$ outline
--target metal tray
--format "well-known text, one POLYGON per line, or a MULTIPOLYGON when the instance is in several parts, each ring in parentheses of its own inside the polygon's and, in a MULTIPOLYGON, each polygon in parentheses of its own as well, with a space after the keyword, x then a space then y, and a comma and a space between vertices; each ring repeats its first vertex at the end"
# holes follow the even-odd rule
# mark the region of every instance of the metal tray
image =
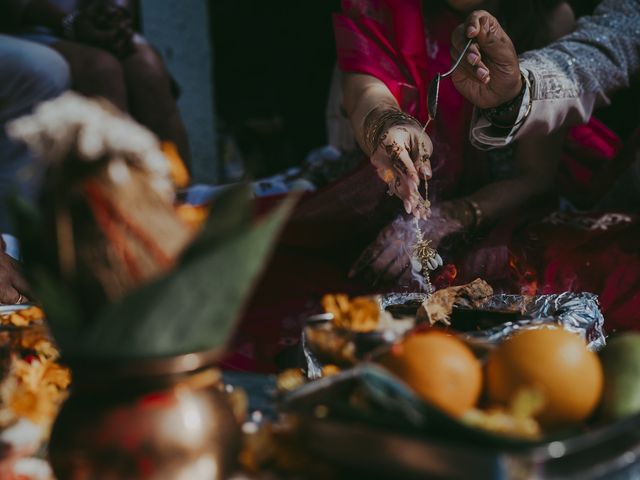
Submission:
POLYGON ((339 375, 312 382, 285 397, 280 407, 284 411, 296 413, 300 418, 300 434, 307 450, 329 462, 340 464, 369 478, 424 478, 569 479, 640 478, 640 415, 609 424, 593 424, 577 430, 560 432, 538 441, 512 439, 485 432, 465 425, 416 399, 403 383, 392 380, 380 367, 364 364, 339 375), (362 379, 368 376, 374 384, 373 394, 378 404, 369 410, 355 407, 346 400, 350 392, 362 386, 362 379))

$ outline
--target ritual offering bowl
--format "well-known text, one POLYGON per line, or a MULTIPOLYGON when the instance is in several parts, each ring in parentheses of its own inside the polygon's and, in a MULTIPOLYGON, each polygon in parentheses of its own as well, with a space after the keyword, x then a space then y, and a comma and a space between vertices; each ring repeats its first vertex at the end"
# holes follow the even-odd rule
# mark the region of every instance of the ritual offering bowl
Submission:
POLYGON ((70 397, 63 406, 54 424, 49 449, 49 458, 57 478, 73 480, 118 478, 207 480, 225 478, 235 467, 240 441, 240 431, 227 396, 222 387, 220 372, 211 366, 216 355, 208 352, 163 358, 113 362, 69 361, 75 378, 70 397))

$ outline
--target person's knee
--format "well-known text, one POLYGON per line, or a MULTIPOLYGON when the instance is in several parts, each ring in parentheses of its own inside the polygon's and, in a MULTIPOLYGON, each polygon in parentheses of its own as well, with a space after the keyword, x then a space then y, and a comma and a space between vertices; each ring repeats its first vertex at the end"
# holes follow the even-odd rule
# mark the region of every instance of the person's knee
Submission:
POLYGON ((10 110, 16 114, 27 111, 38 103, 56 97, 70 87, 70 71, 67 63, 62 56, 50 48, 30 42, 19 42, 9 58, 3 56, 9 77, 7 79, 3 74, 3 90, 8 90, 6 97, 10 99, 11 106, 10 110))
POLYGON ((119 59, 105 51, 101 51, 93 48, 91 54, 84 55, 76 62, 78 66, 73 73, 73 87, 84 94, 94 96, 101 96, 110 100, 119 106, 122 102, 126 102, 126 89, 123 70, 119 59))
POLYGON ((41 55, 36 61, 38 62, 37 67, 40 79, 42 79, 42 90, 43 94, 50 98, 56 97, 70 88, 71 82, 71 77, 69 65, 62 56, 52 49, 48 48, 46 55, 41 55))
POLYGON ((122 68, 119 60, 111 54, 105 51, 101 51, 93 55, 84 58, 81 70, 81 75, 85 76, 95 82, 101 83, 105 82, 108 83, 121 82, 123 75, 122 68))
POLYGON ((145 86, 155 91, 160 90, 170 91, 171 85, 171 81, 162 59, 152 46, 143 40, 138 38, 135 45, 136 49, 135 53, 125 64, 126 73, 129 83, 145 86))

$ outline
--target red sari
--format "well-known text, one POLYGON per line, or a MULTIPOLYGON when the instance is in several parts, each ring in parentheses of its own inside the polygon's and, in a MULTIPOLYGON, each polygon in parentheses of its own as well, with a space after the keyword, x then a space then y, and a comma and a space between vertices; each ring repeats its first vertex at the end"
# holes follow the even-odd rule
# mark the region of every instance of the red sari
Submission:
MULTIPOLYGON (((317 301, 323 293, 341 291, 354 294, 368 292, 366 285, 347 279, 347 272, 354 259, 385 225, 401 212, 400 202, 386 195, 386 187, 366 159, 354 172, 302 200, 287 228, 274 258, 256 292, 234 341, 234 352, 223 362, 223 367, 256 371, 272 371, 277 363, 274 359, 299 339, 301 317, 317 308, 317 301)), ((334 23, 339 65, 343 71, 366 73, 383 81, 404 110, 426 122, 426 87, 436 73, 447 70, 450 65, 450 33, 462 19, 450 11, 441 12, 436 18, 424 17, 421 0, 342 0, 343 13, 334 15, 334 23)), ((481 153, 471 148, 467 138, 472 107, 455 89, 449 80, 440 84, 438 121, 428 126, 428 132, 434 144, 432 160, 433 176, 429 189, 431 197, 439 201, 470 193, 490 180, 481 153)), ((573 137, 575 150, 581 150, 592 172, 595 162, 612 158, 616 147, 615 136, 597 134, 598 127, 583 126, 573 137)), ((514 244, 514 232, 523 232, 523 217, 520 213, 496 226, 488 236, 490 246, 507 249, 525 257, 524 249, 514 244)), ((506 265, 496 277, 505 289, 518 291, 522 284, 521 275, 506 265)), ((581 288, 602 293, 596 284, 556 282, 544 282, 545 292, 581 288)), ((582 175, 583 185, 593 181, 594 176, 585 174, 582 160, 571 160, 565 179, 582 175)), ((541 254, 534 273, 527 272, 530 279, 542 275, 550 257, 541 254)), ((565 258, 564 271, 573 271, 574 265, 565 258)), ((462 254, 457 260, 461 266, 465 260, 462 254)), ((614 302, 602 302, 605 308, 614 302)), ((535 257, 529 249, 528 257, 535 257)))
MULTIPOLYGON (((606 226, 596 221, 602 214, 583 217, 579 215, 550 216, 551 207, 542 205, 536 212, 529 208, 502 220, 489 231, 476 249, 501 249, 506 252, 503 270, 493 272, 495 285, 507 290, 546 293, 566 291, 589 291, 599 294, 609 328, 638 328, 640 305, 640 243, 638 220, 632 217, 618 224, 606 226), (579 227, 585 223, 599 225, 595 230, 579 227)), ((434 17, 422 11, 422 0, 343 0, 344 15, 334 16, 339 64, 343 70, 373 75, 384 82, 404 110, 424 121, 426 117, 426 87, 437 71, 447 71, 450 64, 450 34, 463 19, 446 9, 434 17)), ((471 192, 488 182, 482 153, 469 149, 469 142, 460 142, 467 137, 471 109, 449 81, 440 84, 438 121, 430 125, 428 132, 434 142, 434 178, 430 185, 440 200, 471 192)), ((568 135, 558 174, 558 192, 580 207, 591 207, 628 162, 620 154, 621 142, 614 133, 595 118, 587 124, 572 128, 568 135)), ((464 266, 476 252, 472 249, 455 257, 463 281, 472 280, 465 277, 464 266)))

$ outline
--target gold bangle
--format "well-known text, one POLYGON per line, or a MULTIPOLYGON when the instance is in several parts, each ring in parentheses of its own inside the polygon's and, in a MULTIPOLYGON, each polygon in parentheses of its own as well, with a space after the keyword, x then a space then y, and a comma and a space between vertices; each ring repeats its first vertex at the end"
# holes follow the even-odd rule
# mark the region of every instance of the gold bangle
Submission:
POLYGON ((386 109, 381 112, 376 108, 367 114, 364 121, 364 139, 366 146, 369 148, 371 156, 377 150, 383 138, 384 132, 393 126, 405 124, 413 124, 421 128, 420 122, 414 117, 400 110, 394 108, 386 109))
POLYGON ((478 203, 468 198, 461 199, 462 201, 467 204, 472 215, 473 221, 471 227, 475 229, 479 227, 482 224, 484 215, 482 210, 478 203))
POLYGON ((472 206, 474 214, 474 228, 477 228, 482 225, 483 221, 483 212, 478 203, 472 200, 468 200, 470 205, 472 206))

